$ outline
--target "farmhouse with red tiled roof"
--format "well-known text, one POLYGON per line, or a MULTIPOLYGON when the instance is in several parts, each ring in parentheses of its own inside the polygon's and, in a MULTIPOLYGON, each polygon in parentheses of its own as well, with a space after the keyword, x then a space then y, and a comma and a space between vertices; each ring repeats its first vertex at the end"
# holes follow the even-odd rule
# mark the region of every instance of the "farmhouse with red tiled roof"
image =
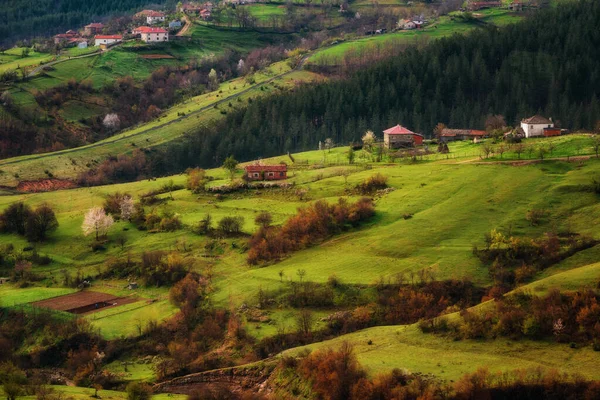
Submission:
POLYGON ((105 26, 101 23, 93 23, 86 25, 84 28, 84 34, 87 36, 93 36, 91 35, 101 34, 104 27, 105 26))
POLYGON ((244 167, 246 172, 246 176, 248 180, 282 180, 287 178, 287 164, 271 165, 254 164, 244 167))
POLYGON ((389 149, 393 149, 405 147, 412 147, 417 146, 422 144, 424 138, 422 134, 415 133, 404 127, 400 125, 397 125, 384 131, 384 141, 385 147, 389 149))
POLYGON ((169 41, 169 36, 168 31, 162 28, 156 27, 141 26, 133 30, 133 34, 139 34, 143 42, 150 43, 165 42, 169 41))
POLYGON ((123 37, 122 35, 96 35, 94 38, 95 42, 95 46, 109 46, 111 45, 122 41, 123 37))

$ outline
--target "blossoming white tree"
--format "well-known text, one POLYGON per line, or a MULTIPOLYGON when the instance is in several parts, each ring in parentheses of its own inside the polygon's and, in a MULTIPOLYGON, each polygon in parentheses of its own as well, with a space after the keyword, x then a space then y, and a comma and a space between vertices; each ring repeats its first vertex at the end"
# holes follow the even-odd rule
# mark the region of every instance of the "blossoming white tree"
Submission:
POLYGON ((103 125, 108 129, 112 131, 115 131, 119 129, 120 125, 120 119, 118 115, 114 113, 110 113, 112 114, 107 114, 103 120, 103 125))
POLYGON ((129 221, 134 212, 134 202, 131 196, 125 196, 121 201, 120 205, 120 209, 121 213, 120 215, 121 219, 125 221, 129 221))
POLYGON ((94 207, 89 210, 85 215, 84 220, 82 225, 82 229, 85 236, 87 236, 92 233, 96 233, 94 234, 97 241, 101 236, 105 236, 108 232, 109 228, 113 225, 114 221, 112 216, 106 214, 105 210, 101 207, 94 207))

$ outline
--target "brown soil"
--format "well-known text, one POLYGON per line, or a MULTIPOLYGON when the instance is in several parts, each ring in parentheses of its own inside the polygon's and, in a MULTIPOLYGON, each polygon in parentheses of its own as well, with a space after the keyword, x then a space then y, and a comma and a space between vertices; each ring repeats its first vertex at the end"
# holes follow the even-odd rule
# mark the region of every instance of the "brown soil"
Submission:
POLYGON ((109 294, 99 292, 87 291, 82 291, 66 295, 52 298, 32 303, 35 307, 48 308, 54 310, 67 312, 77 314, 83 314, 92 313, 108 307, 114 307, 135 302, 140 299, 132 296, 128 297, 119 297, 109 294))
POLYGON ((21 181, 17 186, 16 190, 19 192, 28 193, 45 192, 58 190, 65 189, 70 189, 78 186, 72 181, 64 179, 40 179, 42 180, 30 181, 21 181))

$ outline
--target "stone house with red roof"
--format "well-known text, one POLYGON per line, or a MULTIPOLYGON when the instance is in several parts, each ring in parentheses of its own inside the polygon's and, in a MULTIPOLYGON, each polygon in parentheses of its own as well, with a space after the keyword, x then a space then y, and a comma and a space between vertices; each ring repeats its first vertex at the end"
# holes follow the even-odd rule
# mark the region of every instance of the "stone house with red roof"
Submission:
POLYGON ((287 179, 287 164, 270 165, 266 165, 252 164, 254 165, 249 165, 244 168, 246 172, 246 179, 256 181, 261 180, 282 180, 287 179))
POLYGON ((421 134, 415 133, 404 127, 400 125, 397 125, 384 131, 384 143, 385 147, 389 149, 393 149, 409 147, 413 147, 417 146, 422 145, 424 137, 421 134))

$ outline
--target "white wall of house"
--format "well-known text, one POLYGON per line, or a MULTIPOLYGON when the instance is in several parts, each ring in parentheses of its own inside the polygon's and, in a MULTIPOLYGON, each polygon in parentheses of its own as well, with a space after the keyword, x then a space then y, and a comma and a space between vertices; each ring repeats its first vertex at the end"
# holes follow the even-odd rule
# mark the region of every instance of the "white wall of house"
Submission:
POLYGON ((104 44, 106 45, 118 42, 120 42, 120 40, 118 39, 95 39, 95 46, 100 46, 98 45, 104 44))
POLYGON ((554 127, 554 123, 548 124, 528 124, 524 122, 521 122, 521 127, 525 133, 525 137, 528 138, 532 137, 543 136, 544 134, 544 128, 549 128, 554 127))
POLYGON ((153 24, 163 22, 165 21, 165 17, 163 16, 156 17, 154 16, 147 16, 147 23, 149 24, 153 24))
POLYGON ((141 36, 141 40, 147 43, 158 42, 166 42, 169 40, 168 33, 142 33, 141 36))

